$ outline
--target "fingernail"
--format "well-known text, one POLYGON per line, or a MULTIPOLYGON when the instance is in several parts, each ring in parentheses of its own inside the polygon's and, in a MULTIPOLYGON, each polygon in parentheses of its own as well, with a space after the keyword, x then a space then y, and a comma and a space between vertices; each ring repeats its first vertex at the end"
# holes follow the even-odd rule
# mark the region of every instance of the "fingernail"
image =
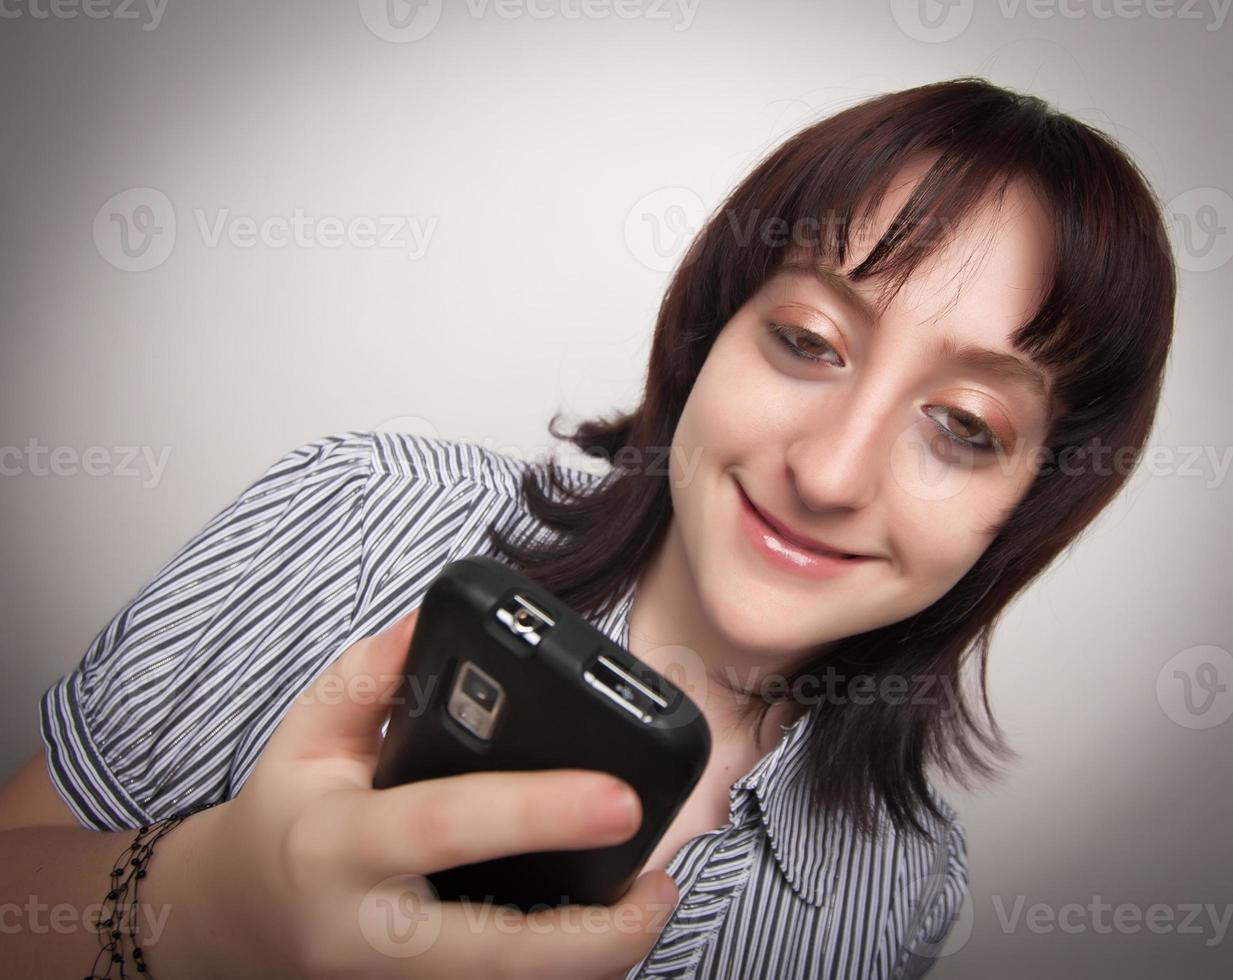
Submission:
POLYGON ((632 790, 623 783, 610 780, 596 796, 592 813, 592 818, 598 830, 625 830, 633 826, 637 811, 637 800, 632 790))

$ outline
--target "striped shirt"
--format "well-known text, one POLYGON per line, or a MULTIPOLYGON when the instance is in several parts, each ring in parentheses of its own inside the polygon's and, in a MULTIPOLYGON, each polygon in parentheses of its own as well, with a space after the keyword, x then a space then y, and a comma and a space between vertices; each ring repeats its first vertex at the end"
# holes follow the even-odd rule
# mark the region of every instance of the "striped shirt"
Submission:
MULTIPOLYGON (((180 549, 95 637, 77 668, 50 686, 40 701, 40 724, 53 782, 83 826, 103 830, 135 828, 193 803, 231 798, 239 792, 271 734, 296 696, 352 642, 384 628, 418 603, 440 568, 457 557, 496 553, 484 531, 494 519, 509 532, 536 528, 518 486, 528 462, 466 441, 404 434, 348 431, 317 439, 283 456, 180 549)), ((967 891, 966 837, 953 809, 938 797, 946 822, 929 822, 935 842, 897 834, 889 826, 875 843, 855 834, 841 821, 823 821, 805 795, 803 738, 814 715, 810 710, 784 731, 779 743, 730 788, 729 824, 687 840, 668 865, 681 899, 653 948, 626 978, 917 978, 930 968, 967 891)), ((592 621, 612 639, 627 646, 632 585, 608 614, 592 621)), ((595 474, 566 468, 569 483, 598 479, 595 474)))

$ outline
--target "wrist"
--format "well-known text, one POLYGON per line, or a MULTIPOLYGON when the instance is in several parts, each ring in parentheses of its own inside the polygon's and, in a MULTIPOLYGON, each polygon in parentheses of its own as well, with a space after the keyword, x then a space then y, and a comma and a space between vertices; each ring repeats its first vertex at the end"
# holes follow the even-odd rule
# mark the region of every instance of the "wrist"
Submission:
POLYGON ((191 815, 159 840, 150 858, 141 890, 141 906, 137 911, 138 930, 135 939, 139 943, 152 980, 208 980, 235 974, 227 969, 224 943, 227 937, 221 934, 216 921, 216 901, 211 879, 213 869, 203 844, 210 839, 224 808, 214 807, 191 815))

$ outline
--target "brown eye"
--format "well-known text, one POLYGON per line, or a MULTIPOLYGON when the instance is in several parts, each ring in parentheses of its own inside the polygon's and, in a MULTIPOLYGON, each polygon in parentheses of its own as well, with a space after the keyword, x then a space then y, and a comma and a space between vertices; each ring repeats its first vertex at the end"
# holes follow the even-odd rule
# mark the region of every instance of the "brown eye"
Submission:
POLYGON ((831 344, 819 334, 804 328, 785 325, 773 322, 768 324, 770 331, 781 345, 794 357, 813 362, 831 363, 843 367, 843 362, 831 344), (837 362, 826 359, 828 353, 835 355, 837 362))
POLYGON ((927 406, 924 411, 934 421, 937 428, 951 441, 963 447, 983 453, 1002 449, 1002 443, 983 420, 974 414, 948 406, 927 406), (942 413, 953 421, 945 425, 937 422, 935 413, 942 413))

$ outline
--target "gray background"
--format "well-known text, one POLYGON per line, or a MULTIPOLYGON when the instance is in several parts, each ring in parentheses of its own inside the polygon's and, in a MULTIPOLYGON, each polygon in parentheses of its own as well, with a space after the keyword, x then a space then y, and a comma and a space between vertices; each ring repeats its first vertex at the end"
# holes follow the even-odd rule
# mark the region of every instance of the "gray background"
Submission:
POLYGON ((1233 939, 1210 922, 1233 911, 1233 796, 1228 779, 1233 707, 1229 484, 1233 202, 1230 187, 1233 28, 1210 3, 953 3, 652 2, 448 2, 437 20, 429 2, 402 33, 383 3, 169 3, 160 11, 99 1, 100 18, 44 0, 6 0, 0 26, 0 162, 4 223, 0 252, 0 506, 3 524, 1 778, 38 749, 37 698, 76 663, 98 630, 200 526, 290 447, 340 429, 401 429, 466 439, 530 458, 550 447, 545 421, 560 406, 574 419, 636 402, 655 313, 673 261, 701 219, 768 149, 802 126, 873 94, 968 73, 1037 94, 1119 138, 1168 204, 1181 271, 1176 340, 1151 460, 1101 521, 1008 613, 996 638, 990 678, 994 708, 1024 759, 1007 779, 976 794, 949 791, 969 830, 973 893, 936 973, 939 978, 1218 977, 1233 965, 1233 939), (245 247, 245 225, 297 212, 362 223, 335 248, 327 225, 282 248, 268 234, 245 247), (409 218, 421 229, 420 247, 402 229, 399 248, 368 242, 363 223, 409 218), (1207 684, 1203 709, 1185 703, 1177 671, 1207 684), (129 445, 149 454, 122 466, 129 445), (1125 906, 1120 919, 1090 903, 1125 906))

